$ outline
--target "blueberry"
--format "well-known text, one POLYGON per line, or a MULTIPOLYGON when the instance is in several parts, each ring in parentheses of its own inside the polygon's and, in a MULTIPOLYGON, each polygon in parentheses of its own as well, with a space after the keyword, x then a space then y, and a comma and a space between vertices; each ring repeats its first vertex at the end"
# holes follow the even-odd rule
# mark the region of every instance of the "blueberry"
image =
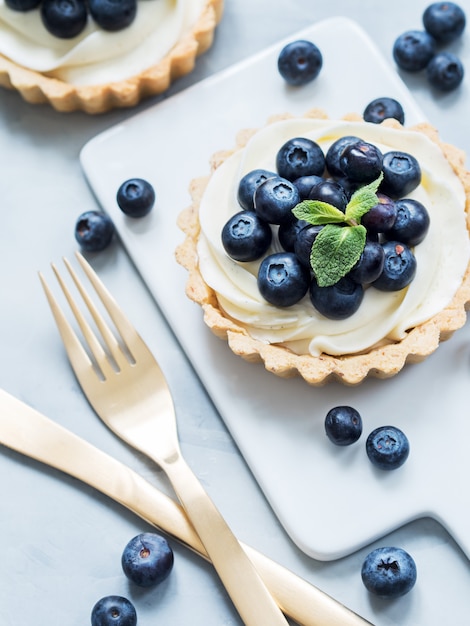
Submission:
POLYGON ((374 466, 382 470, 393 470, 402 466, 409 456, 410 448, 408 439, 404 433, 399 428, 392 426, 383 426, 377 428, 370 433, 366 441, 366 452, 369 459, 374 466))
POLYGON ((298 230, 296 239, 294 245, 294 251, 301 264, 310 269, 311 268, 310 257, 313 244, 318 234, 323 227, 322 225, 313 225, 307 222, 304 227, 298 230))
POLYGON ((397 214, 397 209, 394 201, 383 193, 377 193, 378 203, 362 216, 361 221, 362 225, 365 226, 369 233, 383 233, 389 231, 393 226, 395 222, 397 214))
POLYGON ((383 180, 379 188, 380 192, 389 196, 393 199, 402 198, 412 192, 421 183, 421 169, 419 163, 415 157, 410 154, 399 151, 391 151, 384 154, 382 166, 383 176, 383 180))
POLYGON ((384 120, 391 118, 396 120, 403 124, 404 124, 405 118, 404 110, 401 104, 396 99, 389 97, 380 97, 371 101, 366 107, 363 114, 364 121, 379 124, 384 120))
POLYGON ((92 252, 100 251, 106 248, 111 242, 114 232, 114 224, 108 215, 102 212, 91 210, 83 213, 78 217, 75 226, 75 238, 82 250, 92 252))
POLYGON ((268 249, 271 243, 272 237, 272 231, 270 225, 259 217, 254 211, 241 211, 230 218, 224 226, 222 230, 222 243, 225 250, 230 257, 237 261, 244 262, 253 261, 260 258, 268 249))
POLYGON ((344 175, 349 179, 356 182, 367 183, 374 181, 378 178, 382 169, 382 164, 383 156, 379 148, 372 144, 362 140, 357 141, 346 146, 342 152, 340 159, 340 167, 344 175))
POLYGON ((91 626, 136 626, 137 622, 137 616, 136 611, 132 603, 127 598, 120 596, 112 595, 101 598, 93 607, 91 615, 91 626))
POLYGON ((13 10, 24 12, 31 10, 38 7, 42 0, 5 0, 6 6, 13 10))
POLYGON ((358 261, 350 272, 350 277, 355 281, 363 285, 369 284, 377 280, 382 273, 385 259, 385 255, 383 247, 378 241, 373 241, 367 240, 363 251, 358 261))
POLYGON ((363 298, 364 290, 362 286, 354 281, 348 275, 339 280, 336 284, 326 287, 319 287, 315 279, 311 281, 310 294, 311 302, 318 312, 330 319, 337 320, 342 320, 347 318, 354 314, 359 308, 363 298))
POLYGON ((326 168, 331 175, 335 177, 342 177, 344 175, 340 166, 340 159, 345 147, 353 143, 360 141, 359 137, 347 135, 349 136, 344 136, 336 140, 330 145, 325 156, 326 168))
POLYGON ((457 88, 462 82, 464 75, 464 68, 461 60, 455 54, 448 52, 440 52, 433 57, 426 68, 426 72, 427 78, 431 86, 441 91, 448 92, 457 88))
POLYGON ((289 140, 280 148, 276 156, 276 166, 279 175, 289 180, 293 181, 302 176, 311 175, 322 176, 325 168, 325 158, 321 147, 315 142, 307 138, 297 137, 289 140))
POLYGON ((300 197, 297 189, 292 182, 284 178, 277 176, 266 180, 257 187, 254 197, 255 212, 264 220, 272 224, 280 224, 289 222, 292 218, 292 210, 300 201, 300 197))
POLYGON ((397 291, 403 289, 411 283, 416 273, 416 269, 417 265, 415 256, 408 246, 396 241, 390 241, 382 244, 385 256, 383 270, 380 276, 372 283, 374 287, 382 291, 397 291))
POLYGON ((360 437, 362 433, 362 419, 358 411, 354 408, 350 406, 336 406, 328 411, 325 420, 325 432, 330 441, 336 445, 341 446, 347 446, 357 441, 360 437))
POLYGON ((366 234, 366 241, 375 242, 380 242, 381 240, 381 234, 379 233, 375 233, 372 231, 367 231, 366 234))
POLYGON ((261 262, 257 280, 258 284, 258 288, 263 298, 271 304, 280 307, 287 307, 295 304, 303 298, 307 292, 310 281, 310 274, 306 268, 302 265, 294 254, 290 252, 282 252, 273 254, 268 256, 261 262))
POLYGON ((414 246, 422 242, 428 231, 430 223, 430 219, 429 214, 425 206, 417 200, 409 198, 403 198, 395 203, 397 214, 394 224, 384 236, 388 239, 399 241, 410 246, 414 246))
POLYGON ((302 86, 314 80, 319 74, 322 68, 323 60, 321 52, 315 44, 309 41, 303 40, 299 40, 290 43, 283 47, 278 58, 278 71, 287 83, 293 86, 302 86))
POLYGON ((46 29, 53 35, 59 38, 68 39, 72 38, 80 34, 86 26, 88 15, 85 0, 43 0, 41 7, 41 19, 46 29))
POLYGON ((341 211, 345 212, 348 199, 344 188, 339 183, 332 180, 325 180, 315 185, 312 188, 307 199, 322 201, 330 204, 337 208, 341 211))
POLYGON ((395 547, 382 547, 374 550, 368 554, 363 563, 361 570, 362 581, 369 592, 382 597, 391 598, 402 596, 410 591, 415 584, 417 577, 417 570, 415 561, 405 550, 395 547))
POLYGON ((103 29, 107 31, 119 31, 129 26, 134 21, 137 10, 137 0, 88 0, 89 8, 91 15, 97 24, 103 29))
POLYGON ((293 217, 293 219, 283 224, 279 225, 278 232, 278 239, 283 249, 287 251, 293 252, 295 248, 295 243, 297 239, 297 236, 301 229, 308 225, 308 222, 293 217))
POLYGON ((132 178, 122 183, 118 189, 116 198, 118 205, 122 212, 131 217, 138 218, 147 215, 153 208, 155 201, 155 192, 153 186, 146 180, 139 178, 132 178))
POLYGON ((238 185, 237 198, 240 205, 243 209, 253 211, 254 209, 254 193, 259 185, 269 178, 277 175, 276 173, 263 169, 256 169, 249 172, 243 176, 238 185))
POLYGON ((323 177, 314 175, 308 175, 306 176, 302 176, 294 180, 294 184, 299 192, 300 198, 302 200, 309 198, 310 191, 315 185, 325 180, 323 177))
POLYGON ((336 177, 335 180, 343 188, 346 195, 349 199, 352 197, 353 193, 359 189, 359 188, 364 185, 357 181, 353 181, 344 176, 336 177))
POLYGON ((123 551, 121 560, 122 568, 125 574, 132 582, 141 587, 148 587, 156 585, 160 583, 167 578, 173 568, 174 558, 173 551, 164 537, 154 533, 141 533, 129 541, 123 551))
POLYGON ((393 48, 393 57, 400 69, 411 72, 417 72, 423 70, 428 64, 435 52, 435 41, 433 37, 425 31, 417 30, 409 30, 402 34, 395 40, 393 48))
POLYGON ((423 25, 428 33, 441 43, 448 43, 459 37, 463 33, 466 23, 466 17, 464 12, 461 7, 452 2, 435 2, 427 7, 423 14, 423 25))

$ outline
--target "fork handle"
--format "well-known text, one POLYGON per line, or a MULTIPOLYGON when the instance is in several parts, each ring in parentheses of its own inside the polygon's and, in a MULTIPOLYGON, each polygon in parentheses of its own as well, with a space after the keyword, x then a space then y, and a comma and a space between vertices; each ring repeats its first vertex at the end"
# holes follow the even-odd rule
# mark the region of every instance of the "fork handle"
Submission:
POLYGON ((175 454, 168 460, 158 462, 167 475, 178 497, 227 591, 246 626, 258 626, 265 624, 271 626, 286 626, 288 622, 275 602, 253 564, 191 469, 181 455, 175 454))

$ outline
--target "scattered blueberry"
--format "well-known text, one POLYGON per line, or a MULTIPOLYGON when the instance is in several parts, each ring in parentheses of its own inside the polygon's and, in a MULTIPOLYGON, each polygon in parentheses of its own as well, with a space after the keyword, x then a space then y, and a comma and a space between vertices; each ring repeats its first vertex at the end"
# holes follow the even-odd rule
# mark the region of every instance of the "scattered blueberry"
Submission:
POLYGON ((293 86, 302 86, 314 80, 319 74, 322 68, 323 60, 321 52, 315 44, 309 41, 303 40, 299 40, 287 44, 281 51, 278 58, 278 68, 279 72, 286 82, 293 86))
POLYGON ((399 151, 391 151, 384 154, 382 164, 383 180, 379 188, 380 192, 391 197, 393 199, 402 198, 412 192, 421 183, 421 168, 416 158, 412 155, 408 153, 399 151))
POLYGON ((88 15, 86 5, 84 0, 43 0, 40 8, 42 21, 46 29, 53 35, 59 38, 70 39, 80 34, 86 26, 88 15))
POLYGON ((382 170, 382 166, 383 156, 379 148, 373 144, 362 140, 357 142, 348 144, 343 150, 340 159, 340 167, 344 175, 349 179, 356 182, 367 183, 374 181, 378 178, 382 170))
POLYGON ((461 83, 464 76, 464 69, 462 61, 454 54, 450 52, 439 52, 430 61, 426 69, 427 78, 432 87, 440 91, 447 92, 456 89, 461 83))
POLYGON ((13 10, 24 12, 31 10, 38 7, 42 0, 5 0, 6 6, 13 10))
POLYGON ((400 69, 411 72, 417 72, 423 70, 428 64, 435 52, 435 48, 436 44, 434 39, 428 32, 419 30, 409 30, 402 34, 395 40, 393 48, 393 57, 400 69))
POLYGON ((374 550, 368 554, 362 566, 361 573, 362 580, 368 591, 381 597, 390 598, 394 598, 402 596, 410 591, 416 583, 417 575, 417 570, 415 561, 405 550, 395 547, 382 547, 374 550))
POLYGON ((357 311, 362 301, 364 294, 364 290, 363 286, 357 283, 348 276, 345 276, 332 286, 323 287, 319 287, 315 279, 311 281, 310 292, 310 297, 313 305, 321 314, 330 319, 337 320, 345 319, 349 317, 357 311))
POLYGON ((270 226, 266 221, 262 220, 256 212, 252 211, 241 211, 229 219, 222 229, 222 243, 227 254, 236 261, 245 262, 253 261, 260 258, 268 249, 272 240, 272 231, 270 226))
POLYGON ((276 167, 279 175, 291 181, 293 181, 303 176, 310 175, 322 176, 325 168, 325 157, 321 148, 317 143, 307 138, 297 137, 289 140, 280 148, 276 156, 276 167))
POLYGON ((121 30, 127 27, 134 21, 137 10, 137 0, 106 0, 88 0, 89 9, 91 15, 95 21, 103 30, 110 31, 116 31, 121 30))
POLYGON ((329 410, 326 416, 324 425, 326 434, 330 441, 336 445, 341 446, 347 446, 357 441, 360 437, 362 433, 362 419, 360 414, 354 407, 347 406, 337 406, 329 410))
POLYGON ((372 283, 378 279, 383 271, 385 259, 385 254, 383 246, 377 241, 373 241, 367 240, 364 248, 359 259, 354 267, 350 271, 349 276, 355 281, 363 285, 366 285, 372 283))
POLYGON ((253 198, 256 188, 267 179, 277 175, 276 173, 263 169, 256 169, 249 172, 242 177, 239 183, 237 194, 237 198, 240 205, 243 209, 254 211, 254 202, 253 198))
POLYGON ((404 125, 405 120, 405 116, 403 107, 396 99, 389 97, 380 97, 371 101, 366 107, 363 114, 364 121, 379 124, 384 120, 391 118, 395 119, 404 125))
POLYGON ((399 428, 392 426, 383 426, 377 428, 370 433, 366 441, 366 452, 369 459, 374 466, 382 470, 393 470, 402 466, 409 456, 410 448, 408 439, 404 433, 399 428))
POLYGON ((139 178, 132 178, 122 183, 118 190, 116 198, 119 208, 128 216, 136 218, 142 217, 148 214, 153 208, 155 200, 155 192, 153 186, 146 180, 139 178))
POLYGON ((423 14, 423 25, 428 33, 441 43, 448 43, 459 37, 463 33, 466 23, 466 17, 462 8, 455 3, 454 2, 436 2, 428 6, 423 14))
POLYGON ((127 598, 120 596, 112 595, 101 598, 93 607, 91 615, 91 626, 136 626, 137 622, 137 615, 133 604, 127 598))
POLYGON ((409 285, 415 276, 417 264, 415 256, 408 246, 400 242, 394 241, 389 241, 382 244, 385 255, 383 269, 381 275, 371 284, 376 288, 382 291, 397 291, 402 289, 409 285))
POLYGON ((325 161, 328 172, 333 176, 338 177, 343 177, 344 175, 340 165, 340 160, 345 147, 353 143, 360 141, 360 138, 355 136, 343 136, 333 142, 327 151, 325 157, 325 161))
POLYGON ((290 222, 292 218, 292 210, 300 201, 300 197, 297 189, 292 182, 279 176, 275 176, 266 180, 257 187, 254 196, 255 212, 264 220, 272 224, 280 224, 290 222))
POLYGON ((428 231, 430 223, 430 219, 429 214, 425 206, 420 202, 414 199, 408 198, 403 198, 395 202, 396 214, 396 218, 392 227, 385 232, 386 239, 399 241, 410 246, 415 246, 423 241, 428 231))
POLYGON ((286 307, 294 305, 304 297, 308 290, 310 279, 310 274, 307 268, 301 264, 295 254, 291 252, 274 253, 264 258, 260 265, 257 281, 259 290, 264 299, 275 306, 286 307))
POLYGON ((100 251, 106 248, 110 243, 114 233, 114 224, 108 215, 102 212, 92 210, 82 213, 78 218, 75 225, 75 238, 81 248, 85 251, 93 252, 100 251))
POLYGON ((141 587, 148 587, 156 585, 160 583, 167 578, 173 568, 174 558, 173 551, 164 537, 154 533, 141 533, 129 541, 122 554, 121 562, 123 571, 128 578, 137 585, 141 587))

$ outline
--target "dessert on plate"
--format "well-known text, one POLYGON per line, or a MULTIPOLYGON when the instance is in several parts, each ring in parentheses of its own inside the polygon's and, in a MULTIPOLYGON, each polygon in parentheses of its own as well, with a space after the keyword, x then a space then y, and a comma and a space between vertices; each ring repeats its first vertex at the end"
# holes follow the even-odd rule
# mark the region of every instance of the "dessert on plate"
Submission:
POLYGON ((407 129, 394 119, 372 125, 353 113, 340 120, 330 120, 324 112, 316 109, 299 118, 284 114, 273 118, 261 129, 240 131, 236 148, 213 155, 210 175, 191 181, 192 205, 180 214, 178 224, 186 236, 176 252, 177 261, 188 270, 187 296, 202 307, 206 324, 221 338, 226 339, 231 350, 248 361, 263 361, 267 370, 282 377, 300 375, 309 383, 317 386, 333 379, 355 385, 369 376, 386 378, 397 374, 407 362, 420 362, 466 322, 466 308, 470 300, 470 174, 465 168, 465 155, 458 149, 441 141, 437 131, 426 122, 407 129), (247 257, 231 251, 241 231, 260 233, 259 222, 269 222, 269 233, 249 241, 247 257), (362 176, 364 156, 375 159, 378 153, 380 166, 371 177, 362 176), (346 192, 346 205, 338 205, 335 198, 319 194, 327 187, 346 192), (314 146, 317 170, 302 169, 311 157, 301 141, 314 146), (364 273, 364 264, 375 265, 369 250, 381 252, 375 275, 364 273), (274 213, 280 214, 269 218, 269 193, 276 187, 278 192, 274 213), (295 207, 282 214, 282 203, 292 195, 295 207), (391 206, 393 217, 386 227, 383 222, 391 206), (279 297, 279 284, 290 284, 279 297), (252 172, 264 173, 254 182, 252 172), (233 229, 227 242, 227 227, 233 229), (308 255, 301 243, 307 241, 308 255), (307 231, 315 231, 308 240, 307 231))
POLYGON ((26 101, 33 103, 49 102, 58 111, 84 110, 88 113, 101 113, 113 108, 134 106, 144 97, 158 94, 166 90, 173 80, 192 71, 196 58, 212 45, 215 29, 222 16, 223 0, 129 0, 134 12, 126 24, 100 26, 104 21, 94 19, 91 13, 92 2, 83 3, 84 21, 77 30, 56 35, 56 30, 45 26, 42 10, 47 0, 0 0, 0 85, 18 90, 26 101), (27 10, 19 10, 11 5, 22 7, 35 5, 27 10))

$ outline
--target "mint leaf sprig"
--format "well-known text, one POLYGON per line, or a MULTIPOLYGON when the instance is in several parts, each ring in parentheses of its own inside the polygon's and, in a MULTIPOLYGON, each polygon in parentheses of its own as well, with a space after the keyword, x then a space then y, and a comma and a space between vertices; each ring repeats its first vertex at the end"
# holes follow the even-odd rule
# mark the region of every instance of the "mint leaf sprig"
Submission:
POLYGON ((359 259, 364 249, 366 241, 366 229, 361 223, 361 218, 365 214, 379 202, 377 192, 383 177, 382 172, 376 180, 362 187, 352 194, 344 213, 329 203, 315 200, 305 200, 296 205, 292 211, 299 220, 303 220, 317 226, 323 225, 312 246, 310 261, 313 272, 319 286, 324 287, 334 285, 352 269, 359 259))

